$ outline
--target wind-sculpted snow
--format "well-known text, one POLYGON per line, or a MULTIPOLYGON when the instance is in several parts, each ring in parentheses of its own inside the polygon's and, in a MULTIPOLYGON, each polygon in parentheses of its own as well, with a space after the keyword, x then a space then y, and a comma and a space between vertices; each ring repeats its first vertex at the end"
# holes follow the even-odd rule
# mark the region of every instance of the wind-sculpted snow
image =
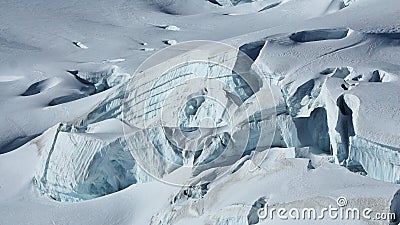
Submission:
POLYGON ((337 206, 338 197, 345 201, 348 208, 372 208, 373 213, 398 212, 398 186, 400 182, 399 133, 400 116, 399 81, 400 69, 399 1, 393 0, 197 0, 32 1, 3 1, 0 10, 0 124, 0 224, 80 224, 145 225, 149 224, 234 225, 295 223, 304 224, 376 224, 376 220, 332 220, 328 219, 281 221, 276 214, 274 219, 264 219, 261 214, 264 207, 305 209, 337 206), (214 40, 219 42, 190 40, 214 40))
POLYGON ((348 29, 320 29, 322 30, 303 31, 295 33, 289 36, 290 39, 296 42, 310 42, 328 40, 342 39, 346 37, 349 31, 348 29))
MULTIPOLYGON (((59 105, 64 103, 73 101, 92 95, 102 92, 110 88, 118 85, 125 82, 129 79, 130 75, 126 73, 120 71, 119 67, 115 65, 109 65, 99 68, 97 64, 93 67, 86 68, 82 71, 75 70, 71 71, 71 70, 66 71, 71 74, 80 82, 83 87, 80 88, 80 90, 70 94, 54 98, 49 102, 49 106, 59 105)), ((30 95, 39 93, 41 90, 35 90, 39 88, 44 85, 41 83, 36 83, 31 86, 28 89, 23 95, 30 95)), ((103 63, 110 62, 107 61, 103 63)))
POLYGON ((121 118, 122 108, 125 86, 121 84, 121 85, 115 87, 109 90, 112 92, 110 92, 105 99, 104 99, 97 105, 76 122, 78 124, 82 126, 86 126, 93 123, 100 122, 107 119, 114 118, 121 118))
POLYGON ((28 96, 38 94, 57 85, 61 82, 61 79, 57 78, 49 78, 35 83, 30 86, 29 87, 22 95, 23 96, 28 96))

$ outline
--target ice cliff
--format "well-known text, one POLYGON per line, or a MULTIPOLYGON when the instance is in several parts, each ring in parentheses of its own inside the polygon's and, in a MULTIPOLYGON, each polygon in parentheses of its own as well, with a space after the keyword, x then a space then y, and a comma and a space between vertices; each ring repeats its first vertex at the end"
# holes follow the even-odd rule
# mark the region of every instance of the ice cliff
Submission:
MULTIPOLYGON (((146 182, 155 178, 160 179, 180 168, 189 168, 193 177, 215 168, 230 167, 246 157, 273 147, 308 149, 299 151, 295 156, 313 158, 314 166, 322 159, 332 156, 335 162, 363 175, 391 182, 399 182, 399 144, 395 124, 390 120, 399 117, 400 110, 378 112, 389 109, 378 96, 370 93, 385 93, 397 79, 396 71, 391 68, 367 69, 375 65, 346 61, 342 54, 351 48, 355 57, 360 57, 365 49, 365 43, 376 43, 388 45, 399 40, 388 35, 363 34, 346 28, 303 31, 275 36, 263 41, 248 43, 237 49, 224 44, 210 43, 195 44, 180 54, 164 52, 155 55, 156 62, 148 61, 126 82, 119 78, 105 77, 106 82, 119 81, 106 91, 107 97, 89 112, 76 121, 60 125, 45 134, 53 137, 52 143, 47 143, 41 152, 42 162, 36 172, 35 180, 41 191, 60 201, 73 201, 89 199, 118 191, 132 184, 146 182), (104 123, 116 128, 106 132, 104 123), (389 123, 384 125, 375 123, 378 119, 389 123), (290 53, 281 55, 287 48, 291 48, 290 53), (325 61, 328 54, 331 61, 325 61)), ((97 75, 90 79, 97 82, 101 80, 97 75)), ((393 102, 398 102, 398 96, 391 95, 393 102)), ((200 193, 191 195, 201 195, 202 190, 189 190, 200 193)))
MULTIPOLYGON (((301 130, 298 136, 302 146, 310 146, 319 151, 334 154, 337 163, 346 166, 360 165, 358 172, 366 172, 370 177, 391 182, 399 182, 399 146, 397 119, 399 115, 398 107, 389 106, 387 102, 397 102, 399 95, 394 87, 398 82, 398 72, 392 65, 379 65, 373 61, 382 56, 376 49, 370 50, 370 57, 359 61, 348 61, 345 54, 350 54, 356 58, 361 58, 365 49, 372 45, 390 46, 399 41, 394 34, 365 34, 348 29, 338 28, 339 29, 301 31, 296 33, 274 37, 267 40, 255 63, 262 73, 281 88, 284 97, 290 114, 297 125, 297 131, 301 130), (291 52, 283 56, 279 54, 289 48, 291 52), (290 65, 281 63, 290 61, 290 65)), ((385 55, 387 60, 391 61, 391 55, 385 55)))
POLYGON ((59 201, 75 201, 88 199, 108 194, 122 189, 132 184, 146 182, 154 178, 160 178, 181 167, 193 167, 193 175, 212 168, 232 165, 245 154, 268 148, 271 144, 289 146, 296 142, 296 137, 285 132, 286 127, 294 126, 281 118, 287 118, 285 106, 282 97, 275 98, 274 93, 280 90, 268 88, 262 77, 256 76, 250 72, 251 59, 246 55, 229 46, 212 43, 215 48, 201 46, 195 49, 140 72, 129 81, 115 86, 107 91, 107 97, 89 112, 76 121, 58 125, 44 135, 52 137, 52 142, 45 145, 41 151, 42 162, 36 171, 35 180, 37 185, 42 192, 59 201), (275 119, 278 115, 279 126, 275 126, 275 119), (169 68, 171 62, 178 67, 169 68))

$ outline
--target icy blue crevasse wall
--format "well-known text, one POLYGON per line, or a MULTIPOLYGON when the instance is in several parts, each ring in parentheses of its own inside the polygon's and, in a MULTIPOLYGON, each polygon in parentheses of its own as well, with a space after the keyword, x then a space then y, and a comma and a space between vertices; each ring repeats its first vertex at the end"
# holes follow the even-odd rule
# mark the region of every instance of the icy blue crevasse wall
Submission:
MULTIPOLYGON (((97 106, 80 119, 69 125, 62 124, 54 134, 46 134, 52 136, 51 141, 42 150, 42 162, 35 172, 35 181, 41 192, 59 201, 76 201, 94 198, 115 192, 135 183, 147 182, 152 179, 151 175, 161 177, 188 162, 180 145, 174 142, 168 135, 167 129, 160 126, 148 128, 141 128, 123 137, 122 133, 112 138, 104 139, 101 135, 87 132, 87 127, 95 123, 101 123, 112 118, 122 119, 122 108, 129 109, 134 108, 136 103, 141 101, 141 97, 136 95, 133 101, 126 99, 125 92, 127 83, 123 83, 108 90, 107 97, 97 106), (144 171, 141 165, 150 165, 145 168, 151 171, 144 171)), ((149 119, 155 116, 158 108, 164 107, 162 100, 168 97, 171 91, 177 86, 192 79, 199 79, 213 83, 217 82, 222 84, 220 91, 206 90, 200 85, 198 89, 201 98, 197 97, 187 100, 196 100, 196 104, 187 104, 180 122, 179 129, 190 133, 191 129, 185 130, 199 125, 198 121, 205 117, 210 118, 220 127, 229 125, 230 121, 224 105, 217 107, 213 101, 213 93, 223 93, 227 100, 222 103, 229 104, 228 108, 246 100, 253 94, 253 90, 240 75, 233 73, 231 69, 211 63, 197 62, 198 63, 185 64, 166 72, 155 82, 149 87, 144 87, 144 91, 149 94, 143 109, 143 119, 149 119), (235 100, 229 99, 233 96, 238 96, 235 100)), ((205 142, 199 142, 199 146, 193 146, 201 153, 195 157, 197 166, 212 162, 216 154, 220 154, 221 146, 223 150, 230 136, 222 130, 217 133, 222 138, 214 139, 205 137, 205 142), (206 140, 213 140, 216 147, 205 147, 206 140)), ((220 61, 236 60, 229 55, 221 55, 220 61)), ((137 83, 139 87, 146 83, 137 83)), ((137 94, 136 91, 128 94, 137 94)))

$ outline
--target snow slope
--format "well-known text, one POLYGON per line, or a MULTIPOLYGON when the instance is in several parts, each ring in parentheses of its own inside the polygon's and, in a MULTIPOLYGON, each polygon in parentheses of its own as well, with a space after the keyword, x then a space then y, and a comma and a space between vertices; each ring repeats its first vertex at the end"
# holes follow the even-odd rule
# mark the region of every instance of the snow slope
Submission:
MULTIPOLYGON (((400 181, 399 133, 400 115, 399 82, 400 4, 394 0, 366 0, 352 1, 330 0, 239 1, 227 0, 206 0, 70 1, 3 1, 0 8, 0 124, 0 224, 291 224, 295 222, 278 220, 268 221, 260 219, 256 212, 264 204, 291 208, 335 206, 337 197, 346 196, 350 207, 371 207, 374 212, 396 211, 396 200, 391 201, 400 181)), ((387 224, 387 221, 339 221, 346 224, 387 224)), ((338 224, 335 220, 324 219, 323 224, 338 224)), ((298 224, 322 223, 306 220, 298 224)))

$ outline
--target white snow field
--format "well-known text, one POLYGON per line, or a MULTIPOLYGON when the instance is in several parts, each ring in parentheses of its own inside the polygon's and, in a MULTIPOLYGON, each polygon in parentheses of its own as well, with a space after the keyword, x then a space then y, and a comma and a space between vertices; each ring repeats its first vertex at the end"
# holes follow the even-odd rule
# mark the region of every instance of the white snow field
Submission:
POLYGON ((399 196, 400 170, 400 2, 396 0, 119 0, 112 1, 2 0, 0 7, 0 225, 121 225, 233 225, 280 224, 398 224, 400 220, 399 196), (277 210, 272 218, 262 216, 263 209, 314 209, 320 213, 325 207, 337 207, 340 212, 353 209, 360 210, 361 218, 339 218, 325 213, 323 218, 280 218, 277 210), (396 218, 381 217, 395 212, 396 218), (369 218, 364 215, 366 208, 369 218))

